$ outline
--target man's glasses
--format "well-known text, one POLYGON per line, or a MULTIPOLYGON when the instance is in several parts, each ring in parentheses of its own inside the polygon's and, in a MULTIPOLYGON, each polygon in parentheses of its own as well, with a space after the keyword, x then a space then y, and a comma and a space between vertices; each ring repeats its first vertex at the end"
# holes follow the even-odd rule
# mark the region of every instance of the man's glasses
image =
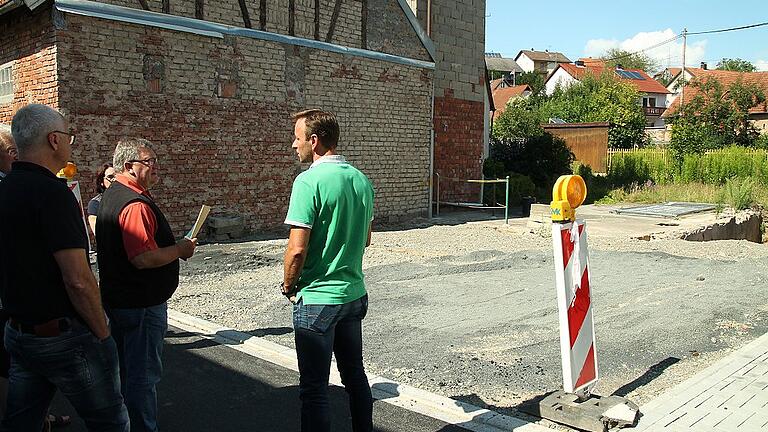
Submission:
POLYGON ((140 163, 144 165, 149 167, 153 167, 157 165, 158 163, 158 159, 156 158, 146 158, 148 159, 134 160, 130 160, 127 162, 132 163, 140 163))
POLYGON ((114 182, 116 179, 116 175, 112 174, 113 175, 106 175, 104 178, 110 182, 114 182))
POLYGON ((49 133, 60 133, 66 135, 70 137, 70 145, 73 145, 75 141, 75 135, 71 133, 62 131, 55 130, 49 133))

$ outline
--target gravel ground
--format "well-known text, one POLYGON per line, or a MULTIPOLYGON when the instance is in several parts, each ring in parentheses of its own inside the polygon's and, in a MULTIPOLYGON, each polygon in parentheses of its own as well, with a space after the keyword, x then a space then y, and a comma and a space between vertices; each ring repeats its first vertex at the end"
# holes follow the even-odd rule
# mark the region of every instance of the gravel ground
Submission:
MULTIPOLYGON (((548 234, 521 232, 498 221, 457 223, 459 219, 448 219, 446 225, 434 225, 425 220, 375 231, 364 261, 370 303, 369 315, 364 322, 365 358, 369 372, 440 394, 512 414, 521 403, 561 387, 558 326, 551 240, 548 234)), ((768 247, 739 240, 698 243, 675 240, 644 241, 612 237, 589 239, 597 346, 601 379, 595 391, 601 395, 620 394, 641 405, 768 330, 768 292, 765 288, 768 247)), ((286 346, 293 346, 289 304, 276 291, 282 276, 282 255, 286 242, 282 239, 200 246, 195 256, 182 265, 182 284, 169 305, 175 309, 262 337, 286 346)))

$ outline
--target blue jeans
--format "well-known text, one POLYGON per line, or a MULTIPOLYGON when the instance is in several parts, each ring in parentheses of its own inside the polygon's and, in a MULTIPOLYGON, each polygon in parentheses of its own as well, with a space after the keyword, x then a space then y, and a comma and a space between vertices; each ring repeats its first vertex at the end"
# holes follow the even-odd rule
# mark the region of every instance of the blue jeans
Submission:
POLYGON ((331 431, 328 391, 331 357, 335 354, 339 372, 349 399, 353 432, 373 432, 372 409, 373 402, 371 391, 363 365, 361 320, 365 317, 368 307, 367 295, 362 298, 343 305, 304 305, 301 299, 293 308, 293 321, 295 332, 295 340, 300 376, 299 395, 302 403, 301 410, 301 432, 327 432, 331 431))
POLYGON ((7 324, 5 330, 5 346, 12 358, 10 371, 7 409, 0 431, 40 431, 50 403, 57 388, 66 397, 86 424, 89 431, 112 431, 127 432, 129 428, 129 419, 120 391, 117 354, 114 340, 110 338, 100 342, 85 326, 79 324, 55 337, 40 337, 18 331, 7 324))
POLYGON ((117 351, 119 356, 122 391, 131 421, 131 431, 142 431, 154 432, 158 431, 157 418, 157 399, 156 386, 162 376, 162 354, 164 339, 167 329, 167 304, 163 303, 152 307, 124 309, 108 308, 107 313, 111 321, 112 333, 117 345, 117 351))

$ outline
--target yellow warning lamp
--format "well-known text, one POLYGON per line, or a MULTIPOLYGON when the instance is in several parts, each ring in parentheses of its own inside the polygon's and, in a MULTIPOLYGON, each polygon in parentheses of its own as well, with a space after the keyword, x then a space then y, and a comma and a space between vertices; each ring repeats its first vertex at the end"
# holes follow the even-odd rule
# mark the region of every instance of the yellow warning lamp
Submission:
POLYGON ((586 197, 587 190, 586 185, 582 177, 578 175, 563 175, 558 178, 553 188, 553 200, 551 203, 551 217, 553 222, 562 222, 575 220, 575 209, 583 203, 586 197))
POLYGON ((66 166, 57 173, 57 177, 65 178, 69 181, 71 181, 77 173, 77 169, 76 165, 72 162, 68 162, 66 166))

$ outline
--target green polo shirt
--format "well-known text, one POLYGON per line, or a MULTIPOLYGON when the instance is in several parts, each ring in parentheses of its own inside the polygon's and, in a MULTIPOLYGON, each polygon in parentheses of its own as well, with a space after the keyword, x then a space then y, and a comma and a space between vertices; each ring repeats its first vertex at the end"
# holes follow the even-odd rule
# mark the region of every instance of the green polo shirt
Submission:
POLYGON ((370 225, 373 218, 373 202, 374 192, 370 180, 361 172, 346 161, 342 155, 321 157, 296 178, 293 184, 288 212, 285 223, 289 225, 311 229, 307 255, 298 283, 300 291, 297 298, 303 298, 304 304, 344 304, 359 299, 366 294, 363 277, 362 261, 370 225))

